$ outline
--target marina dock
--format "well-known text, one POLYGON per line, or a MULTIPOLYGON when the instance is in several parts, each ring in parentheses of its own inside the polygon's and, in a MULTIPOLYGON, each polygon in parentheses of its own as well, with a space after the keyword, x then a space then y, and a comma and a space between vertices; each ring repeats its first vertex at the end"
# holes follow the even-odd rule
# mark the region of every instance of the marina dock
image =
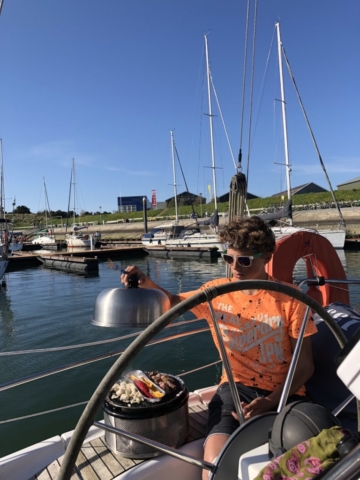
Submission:
POLYGON ((39 253, 35 254, 30 252, 17 252, 8 258, 9 262, 6 272, 11 272, 26 268, 32 268, 40 266, 44 263, 39 257, 41 257, 49 265, 52 261, 57 263, 64 262, 69 264, 71 261, 78 263, 78 260, 83 258, 103 260, 112 259, 120 259, 130 257, 143 257, 147 255, 147 253, 143 247, 136 246, 134 247, 123 247, 100 249, 63 252, 39 253))
POLYGON ((199 247, 169 247, 161 245, 162 246, 154 246, 144 248, 149 255, 158 257, 167 258, 216 258, 220 256, 219 250, 215 247, 211 248, 199 247))

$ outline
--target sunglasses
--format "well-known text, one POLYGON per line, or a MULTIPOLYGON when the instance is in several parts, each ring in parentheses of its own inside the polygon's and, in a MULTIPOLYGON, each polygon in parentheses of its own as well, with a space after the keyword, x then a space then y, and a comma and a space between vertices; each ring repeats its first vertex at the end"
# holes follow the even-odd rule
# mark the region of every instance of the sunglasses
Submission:
POLYGON ((234 263, 241 267, 250 267, 252 264, 252 260, 259 257, 263 254, 263 252, 259 252, 252 256, 245 256, 243 255, 235 256, 225 253, 221 253, 222 257, 227 264, 231 266, 235 264, 234 263))

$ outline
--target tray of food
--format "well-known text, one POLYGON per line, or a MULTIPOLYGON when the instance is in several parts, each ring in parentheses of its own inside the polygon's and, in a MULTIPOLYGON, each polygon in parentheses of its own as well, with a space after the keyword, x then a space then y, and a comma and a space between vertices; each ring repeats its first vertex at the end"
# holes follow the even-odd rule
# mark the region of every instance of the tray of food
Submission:
POLYGON ((151 403, 155 403, 160 401, 166 394, 164 390, 150 379, 143 371, 139 370, 134 370, 125 374, 125 378, 131 381, 136 388, 143 397, 145 401, 151 403))
POLYGON ((185 384, 181 379, 172 375, 155 371, 146 372, 139 370, 132 370, 126 374, 113 385, 107 397, 107 402, 115 407, 128 408, 139 407, 143 408, 152 404, 154 406, 160 403, 162 404, 172 400, 176 396, 180 395, 185 389, 185 384))

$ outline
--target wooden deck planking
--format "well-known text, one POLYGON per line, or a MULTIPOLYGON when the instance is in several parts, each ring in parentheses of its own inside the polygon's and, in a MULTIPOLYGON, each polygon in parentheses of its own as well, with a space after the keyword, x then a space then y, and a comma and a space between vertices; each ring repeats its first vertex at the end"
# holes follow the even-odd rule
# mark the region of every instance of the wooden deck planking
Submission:
POLYGON ((101 460, 105 463, 111 472, 114 477, 120 474, 126 470, 121 464, 114 456, 104 443, 102 438, 98 438, 91 442, 91 444, 99 456, 101 460))
POLYGON ((114 477, 104 461, 99 456, 94 448, 90 442, 81 448, 82 452, 88 461, 97 476, 103 480, 110 480, 114 477))
MULTIPOLYGON (((87 443, 82 447, 77 459, 75 470, 70 480, 111 480, 125 471, 129 470, 139 464, 147 460, 125 458, 119 453, 110 451, 104 443, 104 437, 99 437, 91 442, 87 443)), ((189 414, 190 432, 186 441, 187 443, 204 437, 205 433, 207 417, 207 405, 198 405, 189 408, 189 414)), ((40 472, 29 480, 56 480, 63 458, 63 456, 53 462, 45 469, 40 472)))

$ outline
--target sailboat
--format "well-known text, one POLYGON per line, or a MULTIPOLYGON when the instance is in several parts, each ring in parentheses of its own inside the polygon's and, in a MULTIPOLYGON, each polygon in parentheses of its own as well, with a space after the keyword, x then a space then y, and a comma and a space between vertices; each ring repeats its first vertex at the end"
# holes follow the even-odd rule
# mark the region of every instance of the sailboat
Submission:
POLYGON ((56 243, 55 237, 53 233, 53 228, 51 216, 51 212, 49 204, 46 186, 45 182, 45 178, 43 178, 44 197, 45 203, 45 226, 46 231, 38 232, 37 236, 32 242, 33 244, 44 245, 48 245, 56 243), (47 219, 49 214, 49 220, 47 219))
POLYGON ((92 241, 93 237, 88 235, 83 235, 80 230, 88 228, 85 226, 76 226, 76 201, 75 178, 75 169, 74 158, 72 162, 71 178, 70 183, 69 197, 68 212, 70 208, 71 194, 73 194, 73 234, 66 234, 65 241, 68 247, 85 247, 87 248, 92 246, 92 241))
MULTIPOLYGON (((197 247, 216 248, 220 251, 224 250, 224 246, 218 237, 217 233, 219 220, 217 202, 216 173, 214 147, 213 122, 211 88, 211 75, 209 63, 209 57, 207 35, 206 33, 204 36, 205 45, 206 63, 207 89, 208 96, 210 139, 211 152, 213 185, 214 201, 214 212, 209 219, 197 223, 196 227, 185 228, 178 237, 166 240, 165 245, 171 247, 177 246, 180 247, 197 247), (202 225, 210 227, 210 232, 208 233, 203 231, 198 227, 202 225)), ((172 141, 172 147, 173 159, 174 157, 174 147, 172 141)), ((174 175, 174 187, 176 190, 176 180, 174 175)))
MULTIPOLYGON (((217 248, 219 250, 223 250, 223 245, 219 240, 216 233, 207 233, 200 230, 198 221, 196 226, 179 226, 177 192, 177 185, 175 161, 175 145, 173 131, 170 131, 171 140, 171 144, 174 190, 175 216, 175 220, 170 224, 164 224, 153 229, 149 234, 145 234, 142 238, 142 243, 148 247, 148 248, 162 246, 174 248, 193 247, 217 248)), ((206 224, 210 225, 210 221, 206 224)))
MULTIPOLYGON (((289 160, 287 130, 286 108, 284 82, 283 77, 282 60, 284 51, 281 39, 280 26, 279 21, 275 25, 277 32, 278 55, 280 86, 282 113, 282 118, 284 142, 286 177, 288 202, 285 209, 287 214, 276 212, 273 220, 287 217, 287 223, 272 227, 277 240, 286 236, 297 232, 302 229, 293 225, 291 205, 291 190, 290 173, 291 169, 289 160)), ((328 182, 334 201, 337 206, 341 220, 342 228, 336 229, 318 229, 316 232, 329 240, 335 249, 344 249, 346 234, 345 222, 342 216, 341 212, 333 192, 332 187, 320 155, 319 156, 320 160, 328 182)), ((310 129, 313 141, 319 154, 316 142, 310 129)), ((307 122, 308 122, 306 114, 300 101, 307 122)))
POLYGON ((171 140, 172 158, 173 177, 174 185, 175 218, 175 220, 170 223, 160 225, 152 229, 150 233, 146 233, 141 237, 142 244, 148 247, 165 245, 166 241, 172 236, 177 234, 181 231, 183 227, 178 227, 179 222, 178 215, 177 195, 176 172, 175 165, 174 148, 174 144, 173 131, 170 131, 171 140))

